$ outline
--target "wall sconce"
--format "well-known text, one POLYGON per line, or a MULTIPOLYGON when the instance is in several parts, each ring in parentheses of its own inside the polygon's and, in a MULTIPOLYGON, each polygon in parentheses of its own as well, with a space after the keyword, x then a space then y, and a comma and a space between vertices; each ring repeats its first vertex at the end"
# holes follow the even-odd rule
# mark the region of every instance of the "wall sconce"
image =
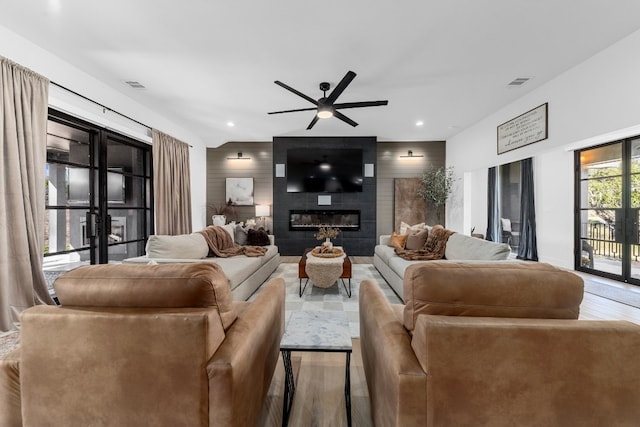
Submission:
POLYGON ((227 157, 228 160, 249 160, 252 158, 248 157, 243 157, 243 153, 242 152, 238 152, 237 155, 237 157, 227 157))
POLYGON ((256 217, 260 217, 263 227, 266 228, 266 222, 265 217, 269 217, 270 215, 270 205, 256 205, 255 208, 255 215, 256 217))
POLYGON ((425 157, 422 155, 418 154, 414 155, 412 150, 408 150, 407 155, 402 155, 399 157, 404 158, 412 158, 425 157))

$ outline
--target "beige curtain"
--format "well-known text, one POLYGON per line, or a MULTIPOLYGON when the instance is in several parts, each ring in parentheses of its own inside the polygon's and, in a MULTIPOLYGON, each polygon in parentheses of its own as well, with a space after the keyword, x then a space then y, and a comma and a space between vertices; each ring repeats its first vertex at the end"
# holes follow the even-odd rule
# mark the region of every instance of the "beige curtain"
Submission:
POLYGON ((152 129, 152 142, 154 187, 155 221, 155 234, 172 235, 192 233, 191 197, 189 145, 157 130, 152 129))
POLYGON ((47 290, 42 267, 44 240, 46 137, 49 83, 47 79, 0 56, 0 166, 2 170, 0 177, 0 331, 6 331, 12 328, 22 310, 39 303, 54 304, 47 290))

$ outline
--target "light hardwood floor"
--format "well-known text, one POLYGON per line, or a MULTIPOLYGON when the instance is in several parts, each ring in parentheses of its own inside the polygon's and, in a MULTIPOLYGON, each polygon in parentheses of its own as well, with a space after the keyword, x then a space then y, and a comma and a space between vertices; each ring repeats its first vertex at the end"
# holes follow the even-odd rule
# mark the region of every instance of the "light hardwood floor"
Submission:
MULTIPOLYGON (((299 427, 315 426, 320 427, 346 426, 344 394, 344 380, 345 356, 341 353, 316 353, 292 352, 292 362, 296 379, 296 392, 288 426, 299 427)), ((353 351, 351 362, 352 426, 368 427, 372 426, 369 399, 366 381, 363 370, 359 339, 353 339, 353 351)), ((640 324, 640 309, 590 294, 585 293, 581 309, 580 319, 591 320, 626 320, 640 324)), ((282 360, 280 357, 270 388, 259 425, 266 427, 281 426, 283 405, 284 373, 282 360)), ((371 259, 367 257, 356 260, 352 258, 352 262, 371 263, 371 259)), ((297 262, 300 257, 291 257, 291 260, 281 262, 297 262)))

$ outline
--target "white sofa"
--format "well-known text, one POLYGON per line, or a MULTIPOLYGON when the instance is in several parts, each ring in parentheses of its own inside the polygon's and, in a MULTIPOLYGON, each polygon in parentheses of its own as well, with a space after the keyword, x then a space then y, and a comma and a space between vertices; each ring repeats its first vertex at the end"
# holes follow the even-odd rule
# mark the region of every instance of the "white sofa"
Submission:
MULTIPOLYGON (((454 232, 447 241, 445 251, 445 260, 468 261, 495 261, 506 260, 510 254, 510 246, 503 243, 497 243, 454 232)), ((404 273, 407 267, 413 264, 430 261, 408 261, 397 255, 393 247, 387 246, 391 235, 380 235, 379 244, 374 247, 374 265, 400 298, 404 301, 403 292, 403 283, 404 273)))
POLYGON ((280 256, 273 235, 269 235, 271 245, 265 246, 267 250, 264 256, 250 257, 243 255, 239 255, 226 258, 212 257, 207 257, 209 249, 203 236, 199 232, 186 235, 170 236, 151 236, 147 244, 146 255, 123 260, 123 263, 134 264, 144 264, 155 263, 159 264, 172 263, 187 263, 204 262, 215 263, 219 265, 227 277, 234 301, 240 301, 247 300, 275 270, 280 262, 280 256))

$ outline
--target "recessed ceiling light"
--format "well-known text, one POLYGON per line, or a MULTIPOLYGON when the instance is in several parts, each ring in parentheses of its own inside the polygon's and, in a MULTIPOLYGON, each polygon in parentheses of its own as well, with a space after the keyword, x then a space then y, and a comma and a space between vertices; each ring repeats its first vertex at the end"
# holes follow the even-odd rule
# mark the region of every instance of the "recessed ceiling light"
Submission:
POLYGON ((423 126, 424 124, 424 122, 420 120, 416 122, 416 126, 423 126))
POLYGON ((230 121, 228 121, 227 124, 228 127, 233 127, 235 126, 234 122, 230 121))

